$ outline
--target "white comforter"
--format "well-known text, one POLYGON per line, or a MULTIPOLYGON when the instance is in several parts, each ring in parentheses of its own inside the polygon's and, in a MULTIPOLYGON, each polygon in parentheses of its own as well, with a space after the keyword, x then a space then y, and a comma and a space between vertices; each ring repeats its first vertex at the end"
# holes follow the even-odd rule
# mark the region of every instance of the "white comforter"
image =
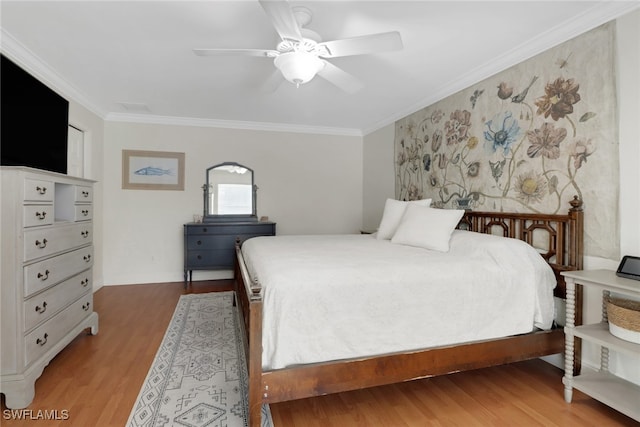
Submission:
POLYGON ((242 249, 250 274, 258 279, 264 288, 263 337, 263 369, 277 369, 294 365, 411 350, 530 332, 535 328, 550 329, 554 313, 553 289, 557 283, 552 269, 533 248, 522 241, 483 234, 456 230, 451 237, 451 250, 447 253, 394 244, 387 240, 378 240, 370 235, 257 237, 244 242, 242 249))

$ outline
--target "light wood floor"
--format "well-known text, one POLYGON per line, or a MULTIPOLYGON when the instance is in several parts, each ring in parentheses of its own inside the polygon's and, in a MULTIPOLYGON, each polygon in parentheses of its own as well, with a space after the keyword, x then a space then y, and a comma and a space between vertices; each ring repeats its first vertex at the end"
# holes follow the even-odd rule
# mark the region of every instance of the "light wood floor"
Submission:
MULTIPOLYGON (((275 427, 414 426, 638 426, 636 422, 577 391, 572 404, 564 403, 560 370, 542 361, 536 360, 527 362, 358 391, 271 405, 275 427)), ((24 421, 8 420, 3 396, 1 426, 98 426, 124 426, 172 315, 179 296, 185 292, 180 282, 144 285, 103 287, 95 294, 94 305, 100 317, 100 332, 95 336, 81 334, 50 363, 36 384, 36 397, 30 408, 35 415, 40 410, 68 411, 69 419, 57 421, 24 421)), ((195 282, 190 292, 206 292, 229 289, 230 281, 195 282)))

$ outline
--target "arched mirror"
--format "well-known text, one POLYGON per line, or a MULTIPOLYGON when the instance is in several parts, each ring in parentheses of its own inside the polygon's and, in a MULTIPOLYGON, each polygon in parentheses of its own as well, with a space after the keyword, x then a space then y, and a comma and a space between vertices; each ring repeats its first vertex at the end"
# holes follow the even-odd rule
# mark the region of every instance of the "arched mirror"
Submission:
POLYGON ((204 193, 204 220, 208 222, 241 219, 256 220, 256 187, 254 183, 254 177, 253 170, 243 165, 233 162, 226 162, 211 167, 206 170, 206 182, 203 187, 204 193))

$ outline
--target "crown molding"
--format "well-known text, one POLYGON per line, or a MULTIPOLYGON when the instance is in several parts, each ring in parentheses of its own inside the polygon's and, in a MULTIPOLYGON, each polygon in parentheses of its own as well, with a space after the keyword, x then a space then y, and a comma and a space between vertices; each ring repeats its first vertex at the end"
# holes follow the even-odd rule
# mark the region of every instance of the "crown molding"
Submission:
POLYGON ((549 49, 604 24, 640 8, 640 1, 600 1, 588 10, 566 22, 548 30, 534 38, 475 68, 461 77, 446 84, 437 91, 422 99, 417 103, 367 128, 362 130, 363 136, 395 122, 475 84, 549 49))
POLYGON ((280 123, 257 122, 194 118, 169 116, 164 116, 145 114, 108 113, 104 120, 112 122, 123 122, 147 124, 155 124, 179 126, 208 127, 247 130, 282 132, 293 133, 316 134, 343 136, 352 136, 363 137, 361 130, 352 128, 338 128, 314 126, 297 125, 280 123))
POLYGON ((60 95, 86 108, 103 119, 106 113, 66 80, 51 67, 39 58, 8 32, 4 28, 0 28, 0 35, 1 39, 0 50, 6 57, 10 59, 60 95))

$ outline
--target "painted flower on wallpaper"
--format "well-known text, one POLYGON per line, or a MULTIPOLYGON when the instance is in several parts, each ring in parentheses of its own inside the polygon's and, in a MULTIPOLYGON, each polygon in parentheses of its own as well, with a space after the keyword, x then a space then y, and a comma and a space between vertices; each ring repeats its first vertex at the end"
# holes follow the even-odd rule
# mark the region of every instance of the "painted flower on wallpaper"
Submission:
POLYGON ((578 94, 579 86, 572 78, 566 80, 561 77, 550 83, 545 86, 545 95, 535 100, 535 105, 538 107, 537 114, 542 115, 547 119, 550 115, 555 122, 569 114, 573 113, 573 105, 581 100, 580 94, 578 94))
POLYGON ((492 174, 492 176, 496 182, 497 183, 502 175, 503 175, 504 167, 506 163, 506 159, 502 159, 502 160, 494 162, 490 161, 489 162, 492 174))
POLYGON ((516 193, 516 197, 524 203, 528 205, 542 201, 545 193, 546 193, 546 180, 540 175, 532 171, 528 171, 528 172, 521 174, 516 177, 516 181, 514 185, 514 189, 516 193))
POLYGON ((449 161, 449 160, 445 154, 439 154, 436 154, 435 158, 440 169, 444 169, 446 168, 449 161))
POLYGON ((471 113, 466 110, 456 110, 450 114, 450 119, 445 122, 445 127, 447 145, 457 144, 468 139, 468 133, 471 126, 471 113))
POLYGON ((473 178, 478 176, 480 172, 480 162, 476 161, 471 163, 467 166, 467 176, 471 177, 473 178))
POLYGON ((595 150, 592 144, 591 139, 580 139, 575 142, 570 146, 569 151, 571 157, 574 158, 574 166, 576 170, 580 168, 582 164, 587 162, 587 157, 589 157, 595 150))
POLYGON ((510 111, 505 111, 507 112, 500 113, 491 120, 487 121, 485 124, 487 129, 484 133, 485 140, 488 144, 493 153, 498 151, 498 149, 503 149, 504 155, 508 155, 511 145, 516 141, 520 131, 519 125, 510 111))
POLYGON ((440 129, 437 129, 433 134, 431 142, 431 146, 433 153, 438 152, 442 144, 442 133, 440 129))
POLYGON ((444 114, 441 109, 436 109, 431 115, 430 119, 433 124, 438 124, 444 116, 444 114))
POLYGON ((560 143, 565 139, 567 132, 565 128, 558 128, 556 129, 553 123, 543 123, 541 127, 527 132, 527 137, 530 143, 530 145, 527 150, 527 155, 532 158, 535 158, 541 156, 551 159, 558 159, 560 156, 560 143))
POLYGON ((419 200, 423 199, 422 192, 422 191, 417 185, 413 184, 411 184, 408 189, 408 195, 407 193, 408 200, 412 201, 413 200, 419 200))
POLYGON ((402 166, 406 163, 407 159, 406 152, 403 150, 404 151, 400 151, 397 156, 396 163, 398 166, 402 166))
POLYGON ((428 172, 431 168, 431 155, 429 154, 425 154, 423 157, 424 170, 428 172))
POLYGON ((505 100, 509 99, 512 96, 513 92, 513 87, 509 85, 505 82, 501 82, 498 86, 498 90, 497 95, 500 99, 505 100))

